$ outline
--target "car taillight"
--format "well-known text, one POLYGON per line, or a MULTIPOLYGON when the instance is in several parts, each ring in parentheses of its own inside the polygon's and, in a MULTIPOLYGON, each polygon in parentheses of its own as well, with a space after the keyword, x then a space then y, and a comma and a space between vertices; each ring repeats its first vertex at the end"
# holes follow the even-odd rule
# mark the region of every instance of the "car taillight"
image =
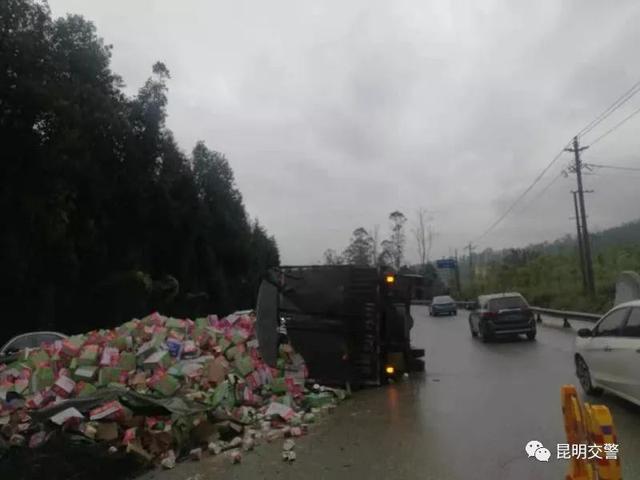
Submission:
POLYGON ((490 312, 485 312, 482 314, 482 318, 485 319, 489 319, 497 317, 497 314, 498 313, 489 311, 490 312))

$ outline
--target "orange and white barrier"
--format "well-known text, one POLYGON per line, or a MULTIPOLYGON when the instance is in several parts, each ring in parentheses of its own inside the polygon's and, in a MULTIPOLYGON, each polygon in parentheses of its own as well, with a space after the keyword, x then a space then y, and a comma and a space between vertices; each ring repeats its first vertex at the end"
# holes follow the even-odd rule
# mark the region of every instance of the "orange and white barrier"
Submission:
POLYGON ((571 449, 570 464, 565 480, 622 480, 617 437, 611 414, 607 406, 601 405, 593 405, 581 402, 577 393, 576 388, 572 385, 564 385, 561 390, 561 399, 565 430, 568 443, 571 449))

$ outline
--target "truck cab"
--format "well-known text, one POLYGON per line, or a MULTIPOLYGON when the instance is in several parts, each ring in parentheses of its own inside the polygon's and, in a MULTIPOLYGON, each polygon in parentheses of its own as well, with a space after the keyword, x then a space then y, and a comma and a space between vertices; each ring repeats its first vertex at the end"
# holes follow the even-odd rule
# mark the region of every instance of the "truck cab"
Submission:
POLYGON ((263 357, 268 364, 275 362, 278 344, 284 340, 289 342, 305 359, 311 380, 327 384, 349 384, 355 387, 383 384, 390 377, 407 372, 424 369, 424 350, 412 348, 410 340, 410 332, 413 325, 410 309, 413 278, 397 275, 390 269, 349 265, 328 266, 279 267, 270 271, 260 286, 257 305, 257 332, 263 357))

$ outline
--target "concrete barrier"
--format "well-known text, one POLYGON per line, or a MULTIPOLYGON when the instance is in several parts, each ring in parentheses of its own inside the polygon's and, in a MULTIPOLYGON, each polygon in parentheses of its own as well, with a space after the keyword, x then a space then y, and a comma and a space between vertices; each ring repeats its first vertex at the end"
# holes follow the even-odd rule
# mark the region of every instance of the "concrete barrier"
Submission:
POLYGON ((628 301, 640 299, 640 275, 632 271, 625 271, 620 274, 616 282, 616 294, 614 302, 614 306, 628 301))

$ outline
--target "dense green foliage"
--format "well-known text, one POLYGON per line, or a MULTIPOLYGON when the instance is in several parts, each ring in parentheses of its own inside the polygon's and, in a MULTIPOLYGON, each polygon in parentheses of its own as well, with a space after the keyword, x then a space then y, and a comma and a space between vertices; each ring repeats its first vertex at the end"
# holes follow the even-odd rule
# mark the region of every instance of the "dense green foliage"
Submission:
POLYGON ((597 248, 594 257, 594 270, 596 286, 596 298, 590 298, 584 294, 576 249, 553 254, 537 252, 532 250, 512 250, 510 255, 504 255, 502 259, 478 265, 474 270, 475 275, 473 284, 465 283, 465 297, 470 298, 480 293, 516 290, 524 294, 532 305, 579 311, 603 312, 610 308, 615 295, 615 282, 620 272, 628 270, 640 272, 640 245, 632 242, 625 245, 610 245, 597 248))
POLYGON ((3 0, 0 4, 0 142, 2 146, 0 212, 3 223, 0 238, 2 337, 18 331, 47 327, 69 332, 110 325, 159 307, 169 314, 193 315, 207 311, 219 311, 252 306, 260 272, 279 261, 277 246, 262 227, 248 218, 230 166, 224 156, 198 143, 189 157, 181 152, 166 125, 168 69, 160 62, 153 66, 153 74, 132 99, 121 92, 122 80, 110 70, 110 47, 104 44, 91 23, 76 15, 54 20, 46 4, 31 0, 3 0))

